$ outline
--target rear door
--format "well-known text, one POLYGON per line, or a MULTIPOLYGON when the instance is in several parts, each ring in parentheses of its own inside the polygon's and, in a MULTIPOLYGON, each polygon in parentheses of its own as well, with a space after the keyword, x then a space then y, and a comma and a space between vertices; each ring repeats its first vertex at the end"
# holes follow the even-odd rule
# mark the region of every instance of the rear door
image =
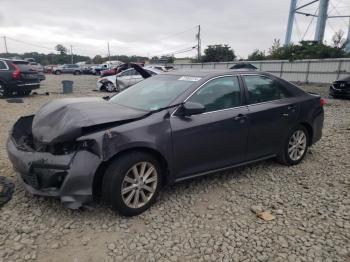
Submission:
POLYGON ((281 84, 274 78, 263 75, 242 75, 246 89, 246 97, 249 113, 249 132, 248 141, 247 160, 253 160, 278 153, 282 147, 286 136, 290 130, 294 125, 297 118, 297 114, 299 109, 296 99, 292 98, 292 94, 281 84))
POLYGON ((194 115, 190 117, 177 116, 176 114, 170 118, 171 123, 175 166, 178 180, 189 175, 230 166, 244 161, 246 151, 248 128, 246 116, 248 112, 247 107, 242 105, 241 90, 237 76, 222 76, 209 81, 188 98, 186 101, 200 103, 206 107, 206 112, 198 115, 194 115))

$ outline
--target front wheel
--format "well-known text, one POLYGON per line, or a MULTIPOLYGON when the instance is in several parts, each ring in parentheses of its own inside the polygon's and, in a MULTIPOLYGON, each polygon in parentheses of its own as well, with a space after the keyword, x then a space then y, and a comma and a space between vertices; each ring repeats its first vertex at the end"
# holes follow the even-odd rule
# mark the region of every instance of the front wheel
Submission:
POLYGON ((31 92, 31 90, 24 90, 26 91, 21 91, 20 90, 19 95, 24 96, 29 96, 31 92))
POLYGON ((105 86, 105 90, 108 92, 112 92, 116 91, 116 89, 114 85, 112 84, 114 83, 108 82, 103 86, 105 86))
POLYGON ((55 72, 56 75, 60 75, 61 73, 62 72, 58 70, 56 71, 55 72))
POLYGON ((140 214, 149 208, 155 201, 159 193, 161 185, 161 168, 159 163, 153 155, 141 152, 135 152, 117 157, 107 169, 103 179, 102 188, 102 196, 106 204, 110 206, 124 216, 134 216, 140 214))
POLYGON ((301 162, 305 156, 307 152, 309 143, 309 137, 308 132, 304 126, 300 125, 299 126, 293 129, 290 133, 288 137, 285 142, 283 152, 279 155, 277 159, 283 164, 288 165, 295 165, 301 162))

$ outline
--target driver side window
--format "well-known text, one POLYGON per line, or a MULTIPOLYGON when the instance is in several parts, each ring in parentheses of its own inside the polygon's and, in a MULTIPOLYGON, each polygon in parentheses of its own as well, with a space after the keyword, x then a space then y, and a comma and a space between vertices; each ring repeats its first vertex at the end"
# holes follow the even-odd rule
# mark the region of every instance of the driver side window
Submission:
POLYGON ((199 103, 205 106, 206 112, 210 112, 220 110, 236 107, 241 105, 241 99, 239 83, 237 77, 228 76, 214 79, 208 82, 189 98, 188 101, 193 102, 199 103))

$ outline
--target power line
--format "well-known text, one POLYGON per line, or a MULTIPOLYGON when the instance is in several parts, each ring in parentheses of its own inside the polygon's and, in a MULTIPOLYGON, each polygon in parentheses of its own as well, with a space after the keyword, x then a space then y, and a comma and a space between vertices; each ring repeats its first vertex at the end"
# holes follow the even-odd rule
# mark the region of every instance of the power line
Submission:
POLYGON ((173 51, 165 53, 164 53, 160 56, 165 56, 179 54, 188 52, 193 50, 197 48, 197 45, 189 47, 182 49, 173 51))
POLYGON ((49 50, 51 50, 51 51, 55 49, 44 46, 31 43, 30 43, 20 40, 15 39, 11 37, 6 37, 6 38, 16 42, 28 45, 37 47, 49 50))
MULTIPOLYGON (((302 38, 303 41, 304 39, 310 28, 310 27, 314 20, 315 16, 314 16, 313 16, 309 24, 308 25, 308 26, 302 38)), ((318 10, 318 8, 317 8, 314 14, 315 15, 317 14, 318 10)))
POLYGON ((299 37, 299 43, 302 39, 301 33, 297 20, 296 16, 294 20, 295 20, 296 29, 299 37))

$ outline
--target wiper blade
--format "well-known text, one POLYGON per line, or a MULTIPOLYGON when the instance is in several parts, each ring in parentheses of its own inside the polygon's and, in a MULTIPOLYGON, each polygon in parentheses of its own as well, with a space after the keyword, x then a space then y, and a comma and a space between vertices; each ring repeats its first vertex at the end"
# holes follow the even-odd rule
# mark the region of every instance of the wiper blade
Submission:
POLYGON ((180 106, 181 105, 183 105, 183 102, 180 103, 164 107, 162 107, 158 109, 150 111, 145 115, 150 115, 155 113, 160 112, 164 110, 180 106))

